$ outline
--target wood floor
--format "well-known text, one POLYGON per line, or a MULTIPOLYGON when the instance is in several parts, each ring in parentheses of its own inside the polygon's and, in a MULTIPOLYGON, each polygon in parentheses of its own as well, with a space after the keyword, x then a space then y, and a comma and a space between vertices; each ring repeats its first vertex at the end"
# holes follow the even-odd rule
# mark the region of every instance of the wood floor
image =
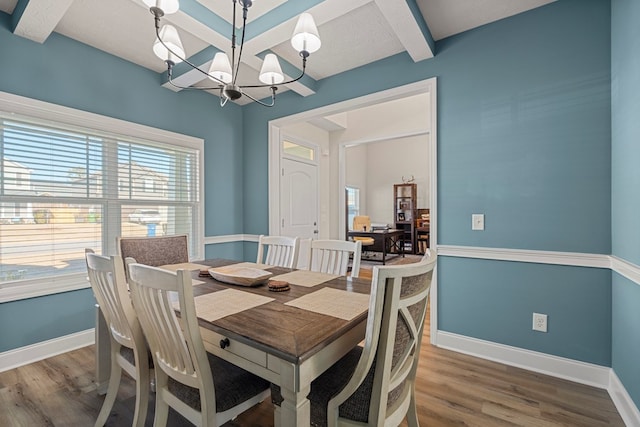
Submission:
MULTIPOLYGON (((429 328, 426 324, 416 386, 420 426, 427 426, 529 426, 534 427, 557 426, 624 426, 606 390, 590 387, 434 347, 429 344, 429 328)), ((73 427, 93 426, 104 396, 98 396, 93 381, 94 347, 90 346, 0 374, 0 427, 29 427, 48 426, 73 427)), ((121 384, 118 400, 107 425, 120 427, 130 425, 134 393, 133 382, 125 375, 121 384)), ((266 401, 224 426, 273 427, 273 414, 270 402, 266 401)), ((170 427, 190 425, 175 414, 170 419, 170 427)), ((360 274, 365 277, 371 273, 365 269, 360 274)), ((152 417, 150 413, 147 425, 152 426, 152 417)))

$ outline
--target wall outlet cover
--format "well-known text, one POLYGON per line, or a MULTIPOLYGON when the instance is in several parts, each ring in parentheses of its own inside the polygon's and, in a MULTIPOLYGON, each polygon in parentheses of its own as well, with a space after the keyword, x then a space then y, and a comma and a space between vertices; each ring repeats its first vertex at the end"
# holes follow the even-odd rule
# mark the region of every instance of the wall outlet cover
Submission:
POLYGON ((532 329, 535 331, 543 332, 547 332, 547 314, 533 313, 533 322, 532 329))

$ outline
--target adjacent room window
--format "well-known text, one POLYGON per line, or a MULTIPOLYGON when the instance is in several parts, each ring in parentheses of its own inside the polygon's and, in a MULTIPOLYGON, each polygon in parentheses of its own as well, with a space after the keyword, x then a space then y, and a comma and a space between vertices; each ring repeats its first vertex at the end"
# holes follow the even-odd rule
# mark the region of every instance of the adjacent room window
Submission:
POLYGON ((200 255, 201 240, 200 149, 88 129, 0 112, 0 289, 25 285, 54 283, 64 280, 84 279, 86 272, 84 250, 89 247, 98 253, 114 254, 116 236, 159 236, 167 234, 187 234, 191 245, 190 254, 200 255))
POLYGON ((360 215, 360 191, 358 188, 346 186, 346 191, 347 218, 347 226, 350 231, 353 226, 353 221, 354 217, 360 215))

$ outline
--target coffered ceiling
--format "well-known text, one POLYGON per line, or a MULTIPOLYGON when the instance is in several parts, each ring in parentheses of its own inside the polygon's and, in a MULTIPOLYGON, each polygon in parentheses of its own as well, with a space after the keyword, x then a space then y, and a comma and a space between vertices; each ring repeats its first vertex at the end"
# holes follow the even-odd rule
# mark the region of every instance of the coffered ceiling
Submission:
MULTIPOLYGON (((298 53, 291 47, 290 40, 298 15, 306 10, 314 16, 322 42, 322 48, 310 56, 307 65, 307 77, 282 89, 278 93, 288 89, 302 96, 313 95, 317 81, 406 51, 415 62, 427 60, 436 54, 434 41, 547 4, 554 0, 268 0, 254 0, 254 5, 249 9, 247 31, 239 77, 240 84, 256 84, 264 53, 270 51, 277 54, 287 75, 297 77, 301 63, 298 53)), ((165 64, 152 53, 151 47, 155 38, 153 17, 141 0, 32 0, 28 1, 0 0, 0 10, 13 16, 15 34, 43 44, 53 31, 159 73, 166 73, 165 64)), ((164 17, 162 21, 177 26, 187 57, 206 70, 215 52, 224 51, 229 54, 233 0, 180 0, 180 11, 164 17)), ((173 77, 184 86, 212 85, 201 73, 191 71, 183 64, 177 64, 173 77)), ((268 96, 268 90, 252 93, 259 98, 268 96)), ((237 103, 249 102, 244 96, 237 103)), ((165 83, 166 88, 176 89, 165 83)))

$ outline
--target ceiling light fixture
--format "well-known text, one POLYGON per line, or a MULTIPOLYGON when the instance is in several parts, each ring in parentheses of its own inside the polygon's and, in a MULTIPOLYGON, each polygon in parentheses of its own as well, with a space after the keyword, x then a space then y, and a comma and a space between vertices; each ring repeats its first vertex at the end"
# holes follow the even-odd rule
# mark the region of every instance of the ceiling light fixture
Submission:
POLYGON ((185 59, 186 55, 176 28, 169 24, 160 27, 160 18, 166 15, 177 12, 179 8, 179 0, 143 0, 154 16, 156 36, 152 51, 167 64, 167 72, 169 83, 175 87, 182 89, 220 90, 220 103, 222 107, 230 100, 234 101, 244 96, 264 106, 270 107, 274 105, 277 87, 299 81, 305 74, 307 57, 321 47, 321 41, 313 17, 307 13, 301 14, 297 22, 291 41, 292 46, 298 51, 302 59, 302 67, 301 74, 296 78, 286 81, 276 54, 269 53, 265 56, 259 76, 262 84, 250 85, 239 85, 237 82, 243 49, 248 10, 252 5, 252 0, 233 0, 233 15, 231 41, 231 62, 225 52, 216 53, 207 72, 185 59), (173 80, 172 71, 174 66, 182 61, 218 84, 216 87, 186 87, 176 84, 173 80), (269 87, 271 91, 271 103, 266 103, 248 94, 244 89, 269 87), (238 56, 236 61, 236 3, 241 5, 243 11, 241 37, 238 56))

